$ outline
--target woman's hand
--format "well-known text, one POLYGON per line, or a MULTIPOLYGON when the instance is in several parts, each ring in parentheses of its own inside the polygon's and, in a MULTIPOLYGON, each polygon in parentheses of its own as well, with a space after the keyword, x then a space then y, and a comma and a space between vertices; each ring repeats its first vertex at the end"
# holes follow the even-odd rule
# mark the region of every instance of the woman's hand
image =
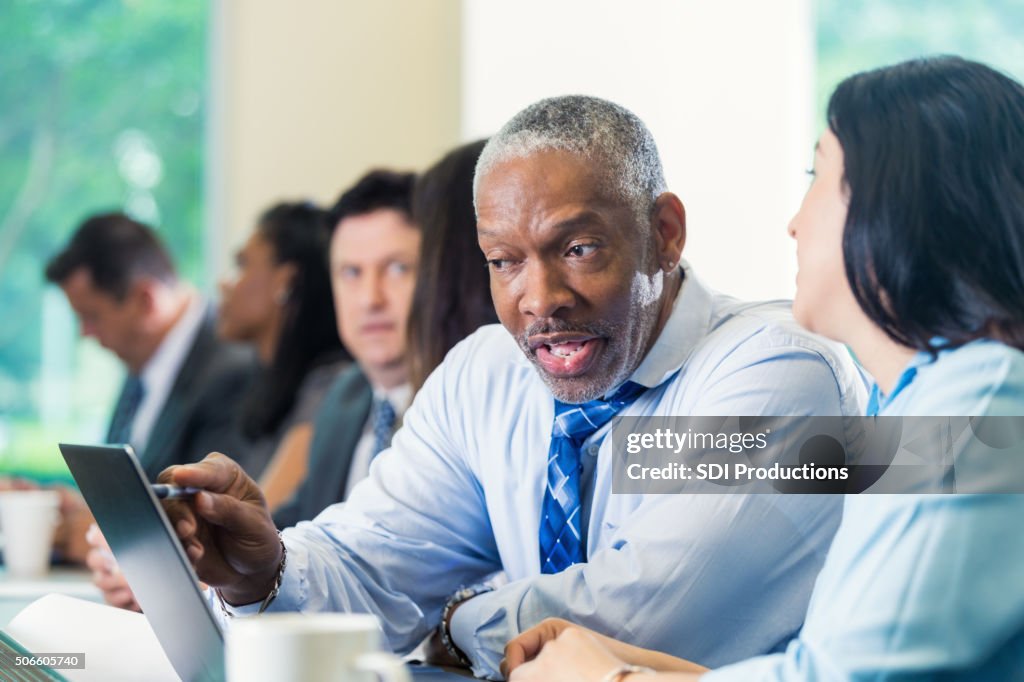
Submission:
POLYGON ((590 631, 560 619, 548 619, 514 639, 506 646, 503 671, 511 682, 599 682, 612 671, 624 665, 623 661, 617 657, 590 631))
POLYGON ((508 678, 511 672, 521 665, 536 658, 545 644, 556 639, 559 634, 566 629, 575 626, 571 622, 557 618, 547 618, 537 625, 525 631, 507 643, 505 649, 505 657, 500 666, 504 676, 508 678))
POLYGON ((658 678, 670 682, 681 682, 695 680, 708 669, 698 664, 655 651, 634 646, 597 633, 562 619, 550 618, 525 631, 507 644, 501 668, 506 677, 516 682, 524 682, 545 680, 558 681, 601 680, 616 668, 629 664, 660 671, 658 678))

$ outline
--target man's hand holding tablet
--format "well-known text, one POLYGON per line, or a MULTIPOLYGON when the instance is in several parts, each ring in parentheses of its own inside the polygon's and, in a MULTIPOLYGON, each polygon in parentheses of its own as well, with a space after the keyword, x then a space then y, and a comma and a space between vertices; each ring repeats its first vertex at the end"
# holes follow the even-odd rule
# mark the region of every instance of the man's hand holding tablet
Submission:
POLYGON ((163 502, 165 510, 200 580, 217 589, 229 604, 242 605, 261 601, 272 591, 283 557, 283 547, 260 488, 233 460, 219 453, 212 453, 197 464, 173 466, 163 471, 158 478, 159 483, 202 489, 190 498, 168 499, 163 502))

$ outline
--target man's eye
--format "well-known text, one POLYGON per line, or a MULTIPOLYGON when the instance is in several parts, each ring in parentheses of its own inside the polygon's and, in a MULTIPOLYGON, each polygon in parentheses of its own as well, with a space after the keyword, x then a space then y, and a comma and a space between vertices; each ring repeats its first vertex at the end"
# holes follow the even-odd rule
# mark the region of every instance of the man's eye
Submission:
POLYGON ((387 272, 392 275, 404 275, 410 272, 411 268, 407 264, 393 260, 387 267, 387 272))
POLYGON ((567 254, 578 258, 587 256, 593 253, 598 247, 594 244, 578 244, 569 248, 567 254))
POLYGON ((490 268, 495 271, 502 271, 507 269, 511 263, 511 261, 507 259, 489 259, 487 262, 490 268))

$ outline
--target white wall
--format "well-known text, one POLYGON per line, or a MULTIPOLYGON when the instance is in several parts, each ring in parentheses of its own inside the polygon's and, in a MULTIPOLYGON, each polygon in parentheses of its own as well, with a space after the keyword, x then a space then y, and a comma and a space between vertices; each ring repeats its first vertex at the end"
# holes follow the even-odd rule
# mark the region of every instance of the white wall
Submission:
POLYGON ((253 0, 219 0, 214 3, 214 38, 211 53, 213 111, 210 117, 208 195, 212 203, 208 222, 216 231, 210 245, 220 240, 210 265, 214 272, 224 267, 227 255, 252 228, 252 222, 261 210, 279 199, 307 198, 328 202, 372 166, 421 169, 459 141, 460 5, 459 0, 411 1, 296 0, 292 2, 253 0))
POLYGON ((257 211, 279 198, 306 197, 327 202, 370 166, 385 165, 422 169, 457 142, 490 134, 519 109, 544 96, 583 92, 609 98, 632 109, 648 123, 661 149, 670 188, 681 196, 688 210, 689 238, 685 255, 715 287, 750 299, 793 295, 796 259, 784 228, 803 194, 814 135, 811 1, 591 0, 297 0, 291 3, 221 0, 215 3, 214 110, 211 122, 210 224, 219 227, 210 244, 218 249, 210 267, 222 270, 228 252, 250 228, 257 211))
POLYGON ((751 1, 648 0, 628 3, 615 0, 518 0, 514 2, 464 0, 462 24, 462 137, 468 139, 488 135, 525 105, 546 96, 577 93, 606 97, 633 110, 650 126, 661 151, 669 187, 681 197, 688 210, 689 237, 685 255, 713 286, 745 298, 791 297, 794 290, 795 256, 784 230, 807 185, 805 175, 813 144, 811 7, 809 0, 751 1))

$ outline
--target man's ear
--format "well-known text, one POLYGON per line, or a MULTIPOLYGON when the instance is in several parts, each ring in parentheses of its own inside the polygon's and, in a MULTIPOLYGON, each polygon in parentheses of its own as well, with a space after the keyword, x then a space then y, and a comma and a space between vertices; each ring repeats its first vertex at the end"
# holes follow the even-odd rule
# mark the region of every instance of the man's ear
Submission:
POLYGON ((147 277, 139 277, 130 284, 124 300, 125 304, 131 306, 134 313, 141 319, 146 319, 157 307, 158 285, 156 281, 147 277))
POLYGON ((657 267, 668 272, 675 268, 680 261, 686 239, 686 218, 685 209, 678 196, 670 192, 664 192, 656 199, 653 212, 652 221, 656 245, 657 267))

